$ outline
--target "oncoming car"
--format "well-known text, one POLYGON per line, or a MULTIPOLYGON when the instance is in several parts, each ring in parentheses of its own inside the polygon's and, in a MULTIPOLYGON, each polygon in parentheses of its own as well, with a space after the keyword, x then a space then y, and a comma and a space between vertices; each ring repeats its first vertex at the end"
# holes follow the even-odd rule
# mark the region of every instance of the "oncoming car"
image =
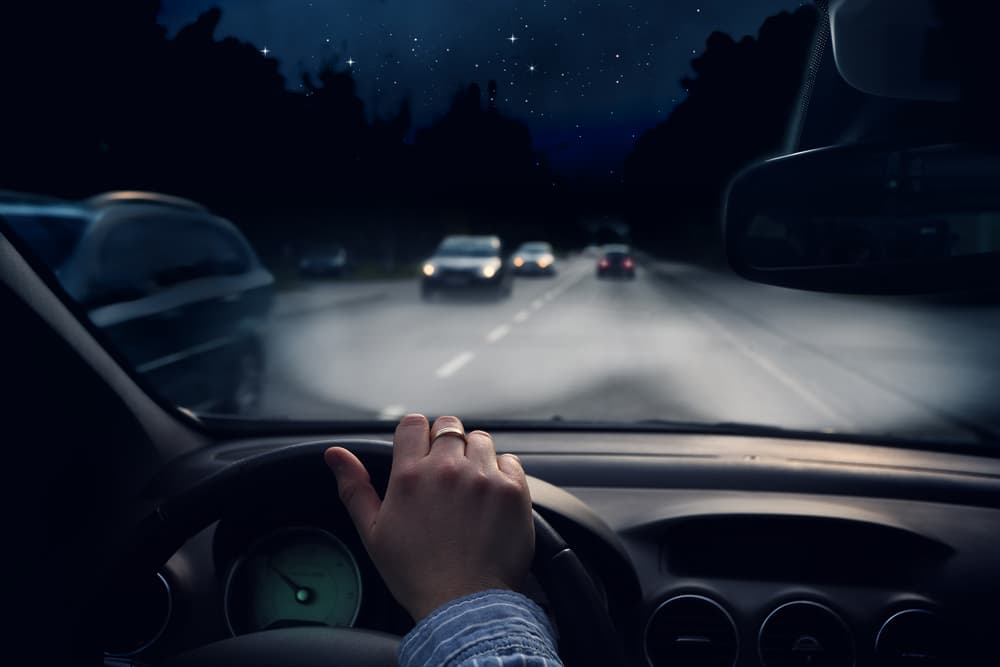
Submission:
POLYGON ((556 274, 555 258, 552 246, 548 242, 524 242, 512 255, 513 272, 517 275, 541 275, 552 276, 556 274))
POLYGON ((421 293, 424 299, 429 299, 438 294, 447 293, 484 294, 499 298, 510 296, 512 289, 510 272, 503 258, 501 240, 496 236, 456 236, 444 238, 434 254, 422 264, 422 274, 421 293))

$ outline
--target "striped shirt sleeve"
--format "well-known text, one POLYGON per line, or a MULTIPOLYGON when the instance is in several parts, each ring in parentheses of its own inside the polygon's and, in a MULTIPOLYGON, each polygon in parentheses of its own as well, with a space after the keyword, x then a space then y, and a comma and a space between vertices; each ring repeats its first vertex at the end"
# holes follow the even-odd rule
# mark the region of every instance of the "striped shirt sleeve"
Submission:
POLYGON ((401 642, 399 652, 399 667, 562 667, 556 648, 553 630, 544 612, 533 602, 519 593, 501 590, 488 590, 455 600, 441 607, 420 622, 401 642))

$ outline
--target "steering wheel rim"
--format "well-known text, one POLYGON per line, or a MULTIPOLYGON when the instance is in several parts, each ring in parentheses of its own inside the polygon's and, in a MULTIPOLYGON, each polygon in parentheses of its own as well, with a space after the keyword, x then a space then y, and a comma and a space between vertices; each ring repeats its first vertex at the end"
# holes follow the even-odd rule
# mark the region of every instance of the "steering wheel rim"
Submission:
MULTIPOLYGON (((227 505, 258 490, 270 480, 307 471, 325 470, 322 454, 331 443, 325 441, 304 443, 267 451, 241 460, 211 474, 160 504, 139 526, 122 565, 135 573, 159 568, 189 538, 222 516, 227 505)), ((621 641, 590 575, 570 546, 538 512, 533 510, 536 540, 532 570, 548 598, 559 633, 561 658, 568 667, 592 667, 625 663, 621 641)), ((223 639, 182 653, 159 663, 165 667, 236 664, 249 667, 279 663, 292 667, 342 665, 346 667, 383 667, 395 664, 399 638, 390 634, 351 628, 284 628, 223 639)), ((368 468, 375 486, 382 493, 391 467, 392 445, 384 442, 362 441, 346 444, 368 468)))

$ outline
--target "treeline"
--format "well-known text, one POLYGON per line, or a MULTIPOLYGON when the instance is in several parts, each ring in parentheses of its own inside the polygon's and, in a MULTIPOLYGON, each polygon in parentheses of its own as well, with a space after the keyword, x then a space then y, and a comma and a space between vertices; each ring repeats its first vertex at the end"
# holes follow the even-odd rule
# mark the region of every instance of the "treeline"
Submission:
POLYGON ((692 61, 694 76, 680 80, 687 95, 666 120, 641 135, 625 163, 626 209, 637 240, 651 249, 688 251, 690 245, 719 245, 720 203, 728 181, 746 164, 782 152, 789 122, 804 76, 808 52, 815 35, 819 13, 811 4, 792 12, 783 12, 766 20, 756 37, 747 36, 738 41, 720 31, 709 35, 704 53, 692 61))
POLYGON ((818 15, 810 6, 765 21, 758 37, 736 41, 720 32, 709 36, 706 52, 692 62, 695 75, 681 82, 689 94, 667 119, 641 136, 626 163, 624 187, 574 189, 561 181, 533 146, 528 126, 497 109, 495 83, 469 84, 457 90, 451 107, 429 126, 414 129, 408 100, 387 117, 374 117, 364 105, 351 72, 332 63, 289 87, 275 59, 264 57, 253 44, 217 36, 221 13, 211 9, 171 38, 158 23, 159 0, 24 0, 0 6, 0 76, 4 90, 0 188, 75 197, 109 189, 134 188, 167 192, 196 199, 235 219, 262 245, 276 247, 290 239, 327 237, 366 243, 371 251, 391 258, 422 252, 447 232, 499 232, 512 242, 540 236, 565 246, 581 246, 590 240, 577 221, 597 211, 612 222, 627 216, 635 241, 652 249, 669 247, 674 239, 713 228, 721 188, 742 165, 779 148, 818 15))
MULTIPOLYGON (((413 224, 463 226, 470 232, 497 225, 496 217, 460 213, 487 209, 501 218, 517 211, 561 211, 554 201, 556 177, 533 149, 529 129, 485 100, 478 84, 458 89, 451 108, 427 128, 413 128, 408 100, 387 117, 372 117, 358 93, 352 73, 332 62, 315 74, 303 74, 302 86, 288 86, 274 58, 267 58, 252 44, 216 36, 222 12, 212 9, 170 38, 157 22, 158 0, 34 0, 4 4, 0 12, 3 58, 4 119, 0 188, 75 197, 113 188, 152 189, 194 198, 251 226, 337 225, 337 212, 379 210, 389 217, 404 209, 414 212, 413 224)), ((311 230, 287 229, 274 237, 291 237, 311 230)), ((276 230, 255 229, 259 236, 276 230)))

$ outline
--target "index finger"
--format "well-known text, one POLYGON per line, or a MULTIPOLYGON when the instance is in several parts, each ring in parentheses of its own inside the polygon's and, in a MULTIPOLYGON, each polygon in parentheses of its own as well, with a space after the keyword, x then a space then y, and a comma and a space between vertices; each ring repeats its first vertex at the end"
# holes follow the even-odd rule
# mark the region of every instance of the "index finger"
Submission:
POLYGON ((417 460, 427 456, 429 449, 429 425, 425 416, 421 414, 409 414, 402 418, 396 428, 393 441, 393 469, 405 461, 417 460))

